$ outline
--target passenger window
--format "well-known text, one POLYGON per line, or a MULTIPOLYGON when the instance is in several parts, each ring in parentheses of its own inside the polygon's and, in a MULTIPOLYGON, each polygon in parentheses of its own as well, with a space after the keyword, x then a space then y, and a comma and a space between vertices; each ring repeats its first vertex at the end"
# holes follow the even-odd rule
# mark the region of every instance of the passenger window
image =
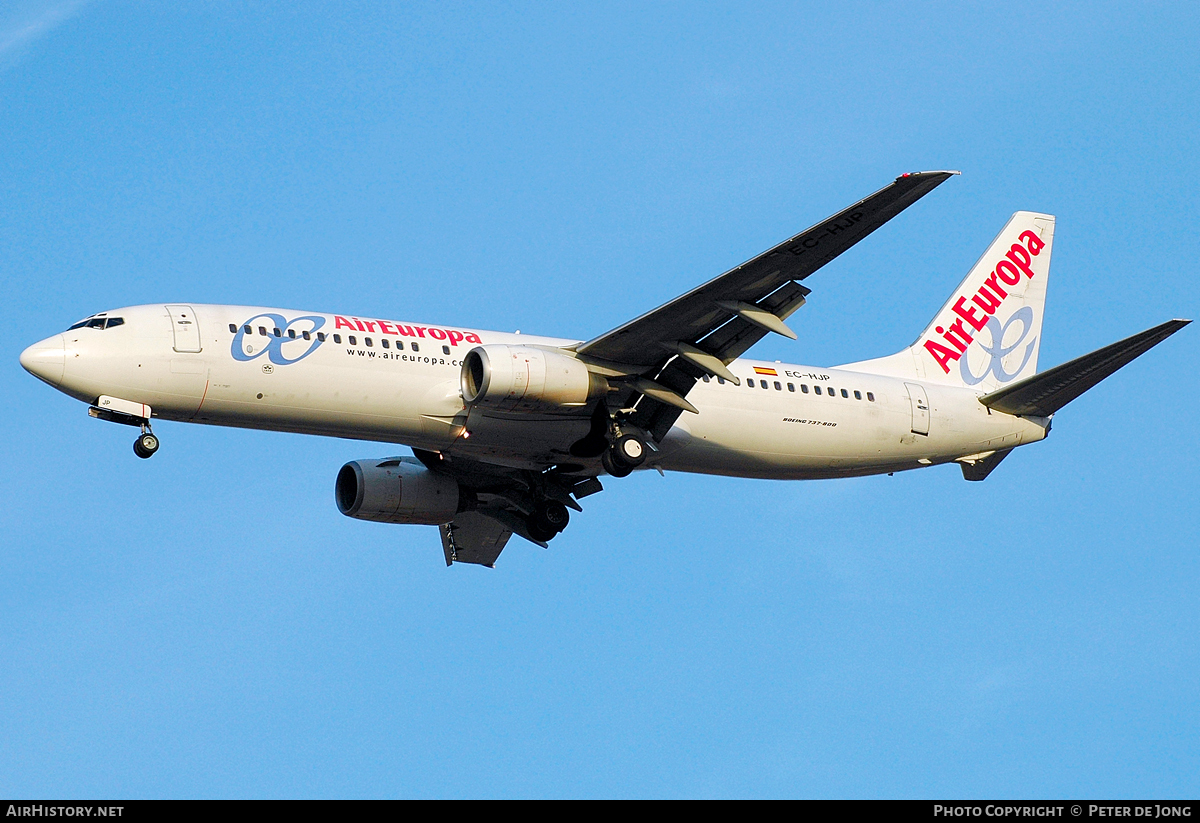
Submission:
POLYGON ((404 345, 402 341, 397 341, 396 344, 396 349, 398 350, 402 350, 404 349, 404 345))
POLYGON ((859 390, 855 390, 854 392, 854 396, 856 400, 861 400, 862 398, 861 392, 859 390))
POLYGON ((814 385, 813 390, 815 394, 819 395, 822 393, 821 390, 820 386, 815 386, 814 385))
POLYGON ((289 338, 294 339, 296 338, 296 331, 293 329, 288 329, 288 334, 289 338))
POLYGON ((253 334, 252 326, 246 325, 242 327, 245 334, 249 335, 253 334))
POLYGON ((265 327, 259 326, 258 329, 260 335, 263 336, 267 336, 267 333, 265 327))
POLYGON ((722 377, 717 377, 717 382, 722 385, 726 382, 724 378, 722 377))
POLYGON ((326 334, 322 332, 318 332, 317 334, 317 338, 319 342, 325 342, 326 338, 326 334))
POLYGON ((445 355, 449 355, 450 354, 450 350, 449 346, 443 345, 442 350, 445 355))
POLYGON ((340 344, 342 342, 341 337, 340 335, 335 333, 333 336, 333 340, 336 344, 340 344))
POLYGON ((234 324, 230 323, 229 325, 229 329, 230 333, 236 333, 237 331, 237 326, 234 324))
POLYGON ((710 382, 710 379, 708 375, 703 375, 701 379, 706 383, 710 382))
POLYGON ((373 343, 372 338, 368 337, 364 339, 365 345, 368 347, 372 347, 373 343))
POLYGON ((352 336, 348 336, 348 341, 350 345, 357 345, 357 341, 356 336, 350 335, 352 336))
POLYGON ((124 321, 123 318, 117 317, 110 317, 107 322, 105 328, 111 328, 117 326, 123 325, 124 321))
POLYGON ((841 389, 840 392, 842 397, 848 399, 849 397, 848 391, 845 389, 841 389))
POLYGON ((805 394, 809 394, 809 387, 805 384, 801 384, 801 392, 805 394))
POLYGON ((755 381, 752 379, 748 379, 747 383, 748 387, 753 388, 755 387, 755 381))
POLYGON ((306 330, 302 332, 303 339, 306 340, 311 340, 311 336, 310 332, 306 330))
POLYGON ((874 402, 875 400, 874 394, 871 392, 867 392, 867 400, 870 402, 874 402))
POLYGON ((795 392, 795 387, 793 383, 789 383, 787 384, 788 388, 788 392, 795 392))
POLYGON ((779 381, 775 381, 774 384, 774 389, 778 391, 782 390, 781 384, 779 381))
POLYGON ((282 337, 282 333, 280 329, 276 327, 274 328, 273 329, 273 335, 278 338, 282 337))
POLYGON ((419 351, 419 347, 417 343, 415 342, 414 341, 411 345, 412 351, 416 352, 419 351))
POLYGON ((382 339, 381 338, 381 343, 382 347, 386 349, 390 348, 390 344, 388 340, 386 338, 382 339))

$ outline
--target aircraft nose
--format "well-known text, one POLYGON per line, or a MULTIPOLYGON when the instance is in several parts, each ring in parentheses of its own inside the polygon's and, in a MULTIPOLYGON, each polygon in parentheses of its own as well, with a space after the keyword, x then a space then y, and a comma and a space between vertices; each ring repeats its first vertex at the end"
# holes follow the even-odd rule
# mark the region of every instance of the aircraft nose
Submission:
POLYGON ((65 365, 65 341, 63 335, 59 334, 37 343, 24 350, 20 356, 20 364, 30 373, 53 386, 58 386, 63 377, 65 365))

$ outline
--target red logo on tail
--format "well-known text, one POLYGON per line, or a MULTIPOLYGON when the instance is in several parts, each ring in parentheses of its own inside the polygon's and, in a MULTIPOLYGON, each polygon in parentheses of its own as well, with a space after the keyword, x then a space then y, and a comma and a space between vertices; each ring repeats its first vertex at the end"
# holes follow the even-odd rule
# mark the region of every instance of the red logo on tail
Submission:
POLYGON ((951 308, 958 317, 947 329, 940 325, 934 330, 950 345, 946 346, 935 340, 925 340, 924 347, 948 375, 950 371, 949 363, 958 360, 974 339, 967 325, 977 333, 981 331, 1010 294, 1002 285, 1015 286, 1020 282, 1022 273, 1031 280, 1035 275, 1031 265, 1033 258, 1039 255, 1045 244, 1032 230, 1026 230, 1018 238, 1026 244, 1014 243, 1003 259, 999 261, 968 303, 966 296, 959 296, 951 308))

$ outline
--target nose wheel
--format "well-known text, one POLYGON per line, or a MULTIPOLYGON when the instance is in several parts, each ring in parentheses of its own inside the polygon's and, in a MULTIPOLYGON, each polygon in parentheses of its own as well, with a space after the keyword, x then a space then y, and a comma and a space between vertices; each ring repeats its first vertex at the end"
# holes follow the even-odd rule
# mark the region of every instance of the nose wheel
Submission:
POLYGON ((136 439, 133 448, 135 453, 139 458, 146 459, 150 458, 158 449, 160 444, 159 439, 151 431, 146 430, 136 439))

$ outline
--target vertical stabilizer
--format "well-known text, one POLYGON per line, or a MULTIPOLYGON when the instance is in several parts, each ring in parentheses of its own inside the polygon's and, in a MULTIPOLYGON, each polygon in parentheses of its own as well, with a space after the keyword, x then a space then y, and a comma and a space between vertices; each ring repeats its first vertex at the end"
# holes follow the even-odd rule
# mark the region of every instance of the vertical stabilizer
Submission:
POLYGON ((1031 212, 1016 212, 913 345, 898 354, 843 367, 991 391, 1036 373, 1055 221, 1053 216, 1031 212))

